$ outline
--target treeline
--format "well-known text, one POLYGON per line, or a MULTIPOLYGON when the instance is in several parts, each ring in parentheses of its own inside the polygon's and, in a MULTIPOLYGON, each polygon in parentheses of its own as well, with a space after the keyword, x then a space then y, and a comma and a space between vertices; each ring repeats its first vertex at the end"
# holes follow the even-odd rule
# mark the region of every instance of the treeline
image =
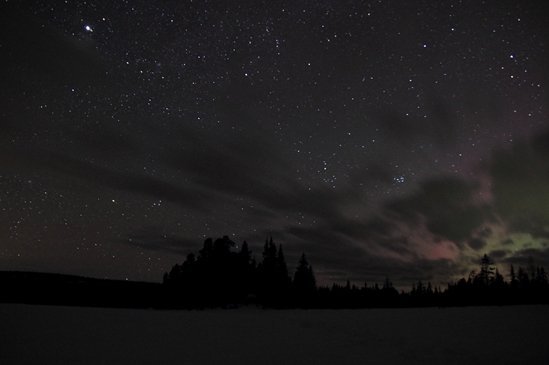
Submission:
POLYGON ((544 268, 531 266, 527 269, 519 267, 515 274, 515 267, 510 266, 510 280, 506 281, 494 265, 488 256, 484 254, 480 264, 480 270, 471 272, 467 279, 463 278, 454 283, 450 283, 443 289, 428 282, 419 281, 414 283, 410 291, 397 292, 388 280, 381 288, 376 284, 369 286, 365 284, 361 287, 348 283, 344 286, 335 284, 330 288, 318 288, 318 306, 324 308, 360 308, 383 307, 416 307, 437 306, 441 307, 460 306, 493 305, 542 304, 549 304, 549 289, 548 276, 544 268))
POLYGON ((304 253, 300 258, 294 271, 289 273, 282 246, 274 244, 272 238, 266 241, 258 263, 245 241, 239 248, 227 236, 215 240, 207 239, 197 254, 190 253, 184 262, 176 265, 163 277, 163 284, 87 278, 69 275, 23 272, 0 272, 0 302, 61 305, 172 309, 231 308, 247 305, 256 305, 267 308, 353 308, 490 305, 533 304, 549 304, 549 287, 547 271, 542 267, 530 265, 526 268, 511 266, 507 281, 487 255, 482 258, 478 271, 471 272, 469 276, 449 284, 444 288, 425 282, 416 282, 409 291, 397 291, 388 278, 380 285, 374 283, 357 286, 348 282, 344 285, 318 286, 313 270, 304 253))
POLYGON ((458 282, 448 286, 448 290, 444 293, 449 303, 456 305, 482 304, 493 304, 497 305, 508 304, 549 304, 549 285, 547 272, 544 267, 531 265, 527 268, 519 267, 517 271, 512 264, 510 268, 509 282, 501 275, 488 256, 484 255, 481 261, 479 273, 472 272, 468 279, 462 278, 458 282))
POLYGON ((454 283, 449 283, 446 288, 434 287, 430 283, 416 282, 410 291, 397 291, 388 278, 381 286, 377 284, 357 286, 348 282, 344 285, 334 284, 330 287, 318 287, 312 267, 303 253, 293 274, 289 273, 281 244, 277 247, 271 238, 265 242, 260 263, 256 261, 245 241, 240 248, 226 236, 214 241, 208 237, 197 255, 190 253, 182 264, 175 265, 169 273, 164 274, 163 284, 166 290, 163 299, 166 306, 176 308, 234 307, 251 304, 274 308, 359 308, 382 307, 439 306, 534 304, 549 304, 549 286, 547 273, 543 267, 518 268, 517 273, 511 265, 510 281, 506 281, 486 254, 482 259, 478 273, 473 271, 467 279, 463 278, 454 283))

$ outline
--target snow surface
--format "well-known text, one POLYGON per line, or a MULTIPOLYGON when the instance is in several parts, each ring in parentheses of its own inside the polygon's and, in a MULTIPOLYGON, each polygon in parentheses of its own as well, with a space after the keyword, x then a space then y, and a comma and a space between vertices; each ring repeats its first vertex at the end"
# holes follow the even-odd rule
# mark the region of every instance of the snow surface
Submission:
POLYGON ((254 309, 191 311, 171 311, 35 306, 16 304, 0 304, 0 364, 266 364, 536 364, 549 364, 549 349, 547 338, 549 327, 549 306, 387 309, 347 310, 268 310, 254 309))

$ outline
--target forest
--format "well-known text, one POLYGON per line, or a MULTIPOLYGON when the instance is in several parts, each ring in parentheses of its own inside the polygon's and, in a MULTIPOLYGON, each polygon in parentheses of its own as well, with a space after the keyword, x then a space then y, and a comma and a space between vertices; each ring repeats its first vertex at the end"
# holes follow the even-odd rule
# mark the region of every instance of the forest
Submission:
POLYGON ((261 261, 257 262, 245 241, 237 250, 236 244, 226 236, 214 240, 207 238, 198 254, 190 253, 182 264, 177 264, 163 277, 164 303, 171 308, 205 308, 216 307, 231 308, 253 304, 269 308, 352 308, 489 305, 532 304, 549 304, 549 286, 547 273, 544 267, 510 268, 509 281, 505 279, 487 254, 482 257, 478 271, 472 271, 468 277, 449 284, 444 288, 421 281, 414 283, 410 291, 398 291, 388 278, 381 284, 356 286, 347 281, 346 285, 318 286, 313 269, 305 254, 301 255, 295 273, 291 274, 286 263, 282 245, 276 245, 271 238, 265 242, 261 261))

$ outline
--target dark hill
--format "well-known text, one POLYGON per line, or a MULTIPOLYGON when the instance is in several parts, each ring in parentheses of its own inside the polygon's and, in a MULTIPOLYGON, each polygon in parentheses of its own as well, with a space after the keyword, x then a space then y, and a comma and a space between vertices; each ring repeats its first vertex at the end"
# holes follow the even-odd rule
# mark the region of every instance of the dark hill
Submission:
POLYGON ((162 291, 162 285, 158 283, 138 282, 132 281, 101 279, 52 273, 13 271, 0 271, 0 302, 12 302, 32 304, 87 306, 144 308, 157 306, 161 299, 162 291))

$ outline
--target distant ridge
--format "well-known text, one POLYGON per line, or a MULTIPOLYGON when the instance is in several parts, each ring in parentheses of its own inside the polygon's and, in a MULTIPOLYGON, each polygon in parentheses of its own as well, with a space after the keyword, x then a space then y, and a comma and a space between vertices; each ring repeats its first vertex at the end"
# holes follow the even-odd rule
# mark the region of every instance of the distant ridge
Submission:
POLYGON ((12 302, 32 304, 66 305, 83 306, 114 307, 145 308, 152 307, 161 301, 162 289, 162 284, 158 283, 93 278, 81 276, 55 273, 20 271, 0 271, 0 302, 12 302))
POLYGON ((25 271, 12 270, 14 271, 5 270, 7 271, 0 271, 0 280, 8 279, 11 280, 15 279, 32 280, 43 280, 54 281, 77 282, 81 283, 86 282, 106 282, 129 283, 152 284, 161 284, 159 283, 150 282, 115 279, 97 278, 77 275, 47 272, 25 271))

